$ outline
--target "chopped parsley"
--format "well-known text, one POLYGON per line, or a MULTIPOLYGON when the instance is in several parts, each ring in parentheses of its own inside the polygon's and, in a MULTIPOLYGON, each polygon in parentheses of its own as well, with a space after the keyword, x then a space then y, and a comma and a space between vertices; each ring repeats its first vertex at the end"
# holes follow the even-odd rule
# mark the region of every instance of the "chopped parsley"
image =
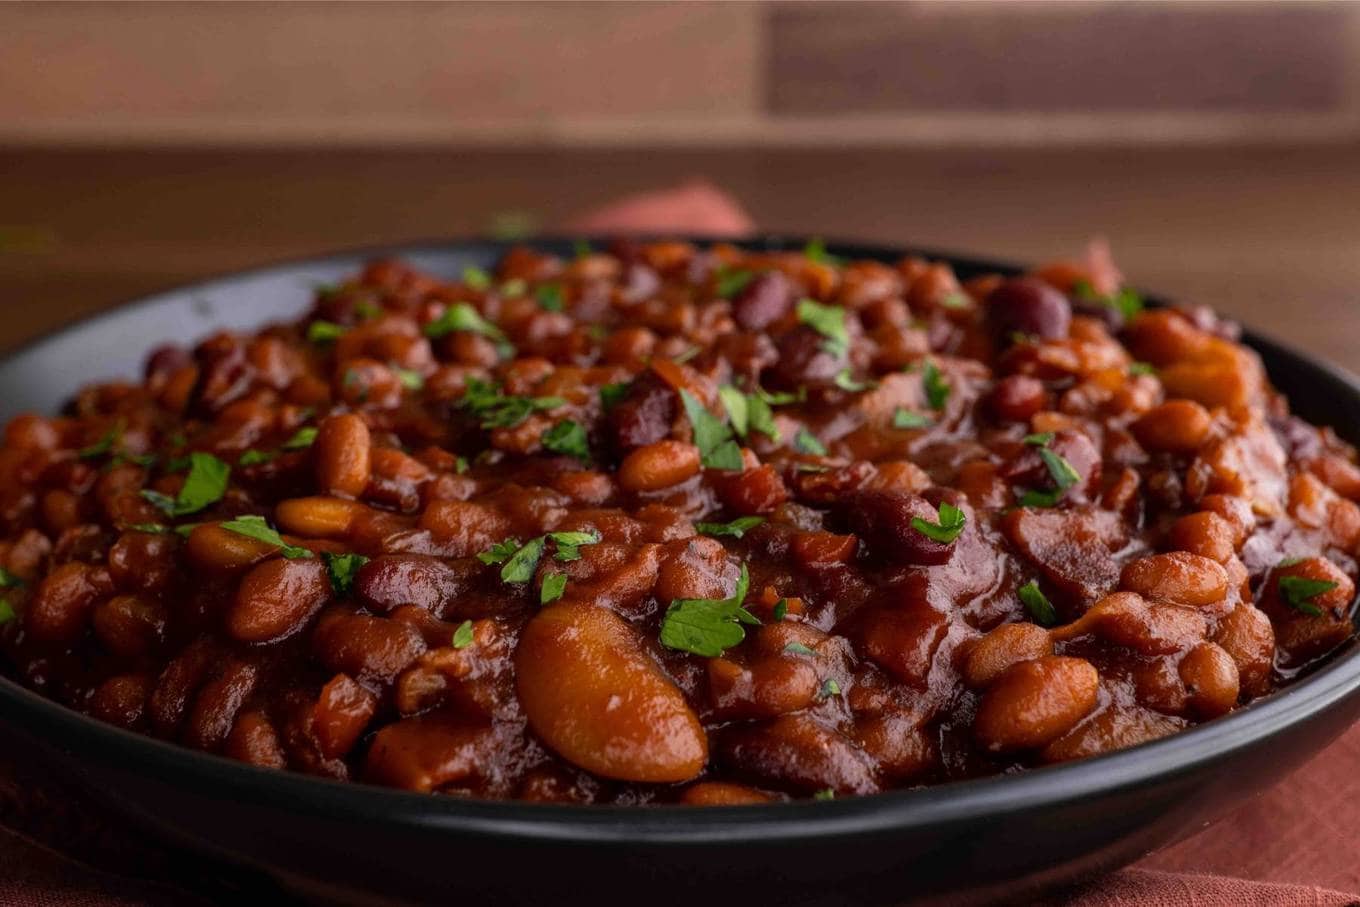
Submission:
POLYGON ((24 586, 23 580, 5 568, 0 567, 0 588, 9 589, 24 586))
POLYGON ((1322 616, 1323 611, 1311 601, 1318 596, 1338 587, 1338 582, 1295 576, 1281 576, 1278 581, 1278 588, 1283 599, 1291 607, 1307 615, 1316 617, 1322 616))
POLYGON ((837 681, 833 678, 827 678, 820 687, 818 694, 818 698, 823 699, 827 699, 841 694, 841 689, 837 681))
POLYGON ((820 237, 813 237, 805 245, 803 251, 804 256, 811 261, 822 264, 837 265, 844 263, 841 258, 828 252, 824 240, 820 237))
POLYGON ((847 366, 837 373, 834 379, 835 386, 848 392, 859 392, 867 390, 877 386, 877 382, 871 381, 858 381, 854 378, 850 369, 847 366))
POLYGON ((474 290, 483 291, 489 288, 492 282, 490 275, 482 268, 474 266, 468 266, 463 269, 462 276, 462 282, 467 286, 474 290))
POLYGON ((526 583, 531 580, 549 540, 553 541, 556 547, 556 559, 560 561, 570 561, 579 559, 581 546, 598 543, 602 537, 596 532, 562 531, 538 536, 522 544, 516 538, 508 538, 477 555, 478 560, 487 565, 504 564, 500 573, 501 580, 508 583, 526 583))
POLYGON ((424 377, 419 371, 398 366, 393 363, 388 366, 404 388, 411 391, 417 392, 423 389, 425 381, 424 377))
POLYGON ((502 581, 509 583, 527 583, 531 579, 541 557, 546 544, 546 538, 542 535, 528 541, 506 560, 500 574, 502 581))
POLYGON ((613 407, 627 396, 631 385, 627 381, 603 385, 598 389, 602 407, 607 410, 613 407))
POLYGON ((972 303, 971 298, 966 294, 962 292, 952 292, 943 297, 940 301, 940 305, 945 308, 954 309, 964 309, 970 307, 972 303))
POLYGON ((476 555, 477 559, 483 563, 489 565, 502 564, 515 554, 520 549, 520 542, 515 538, 511 537, 495 544, 489 549, 476 555))
POLYGON ((724 536, 729 536, 740 539, 749 530, 766 521, 764 516, 744 516, 727 523, 701 522, 695 523, 696 530, 701 534, 717 537, 724 536))
POLYGON ((584 239, 576 239, 573 244, 573 249, 575 257, 579 260, 587 257, 593 254, 593 250, 590 243, 584 239))
POLYGON ((756 275, 752 271, 740 269, 722 269, 717 273, 715 291, 717 296, 726 299, 730 299, 749 285, 756 275))
POLYGON ((1116 310, 1126 321, 1131 320, 1141 313, 1145 303, 1137 292, 1129 288, 1121 288, 1112 295, 1107 296, 1097 293, 1089 281, 1079 280, 1073 286, 1074 293, 1082 301, 1098 303, 1116 310))
POLYGON ((540 604, 546 605, 560 599, 564 593, 568 578, 565 573, 551 573, 545 577, 540 590, 540 604))
POLYGON ((1048 471, 1056 487, 1051 490, 1023 490, 1019 497, 1019 506, 1034 507, 1052 507, 1060 500, 1068 489, 1081 481, 1081 474, 1063 457, 1048 447, 1056 435, 1052 431, 1025 436, 1023 443, 1038 447, 1037 452, 1048 471))
POLYGON ((787 614, 788 608, 788 602, 787 598, 780 598, 773 607, 772 612, 772 617, 775 622, 780 622, 784 620, 787 614))
POLYGON ((672 601, 663 618, 660 630, 660 642, 666 647, 707 657, 718 657, 727 649, 739 644, 745 637, 744 625, 759 625, 761 621, 743 607, 749 584, 749 573, 743 564, 734 595, 723 599, 678 599, 672 601))
POLYGON ((269 526, 263 517, 256 515, 246 515, 221 524, 221 528, 278 548, 283 557, 290 559, 310 558, 314 555, 308 548, 288 545, 276 530, 269 526))
POLYGON ((1055 432, 1049 432, 1035 433, 1027 435, 1021 440, 1023 444, 1032 446, 1045 447, 1053 442, 1056 436, 1055 432))
POLYGON ((270 462, 276 458, 277 454, 256 449, 251 449, 244 452, 238 460, 238 465, 245 466, 249 466, 258 465, 270 462))
POLYGON ((849 337, 844 309, 838 306, 821 304, 810 298, 804 298, 798 302, 796 312, 799 322, 807 325, 825 338, 822 347, 827 353, 837 357, 846 356, 849 348, 849 337))
POLYGON ((564 310, 564 295, 561 285, 554 283, 546 283, 539 286, 535 291, 535 299, 541 309, 552 312, 560 312, 564 310))
POLYGON ((1018 596, 1036 623, 1045 627, 1051 627, 1057 624, 1058 620, 1056 609, 1040 589, 1036 580, 1031 580, 1018 588, 1018 596))
POLYGON ((800 427, 793 440, 794 446, 799 452, 812 455, 823 456, 827 455, 827 449, 821 441, 805 427, 800 427))
POLYGON ((928 427, 933 423, 927 416, 899 407, 893 414, 892 427, 898 429, 916 429, 928 427))
POLYGON ((933 361, 926 361, 923 371, 923 388, 929 404, 932 409, 939 410, 943 409, 950 395, 951 387, 933 361))
POLYGON ((439 338, 453 332, 463 331, 478 334, 486 337, 495 343, 499 354, 505 359, 514 354, 514 348, 509 343, 504 333, 498 326, 487 320, 470 304, 463 302, 456 302, 449 306, 439 318, 425 325, 424 334, 431 338, 439 338))
POLYGON ((794 655, 815 656, 814 650, 803 643, 797 642, 790 642, 783 647, 783 653, 794 655))
POLYGON ((313 321, 307 328, 306 337, 309 342, 320 344, 334 342, 344 335, 349 330, 345 326, 325 320, 313 321))
POLYGON ((813 799, 817 801, 829 801, 835 799, 835 791, 831 788, 826 788, 813 793, 813 799))
POLYGON ((109 453, 114 449, 116 443, 120 441, 125 428, 125 423, 120 419, 103 435, 93 443, 78 450, 79 459, 93 459, 109 453))
POLYGON ((298 450, 310 447, 315 441, 319 430, 312 426, 304 426, 296 431, 292 436, 281 445, 283 450, 298 450))
POLYGON ((537 411, 548 410, 565 405, 567 401, 559 397, 536 397, 506 396, 495 384, 469 377, 466 383, 466 391, 458 404, 479 418, 481 426, 486 429, 515 426, 537 411))
POLYGON ((197 512, 220 500, 228 487, 230 466, 213 455, 201 452, 192 452, 190 456, 190 470, 176 498, 150 490, 143 490, 140 495, 163 511, 168 516, 182 516, 197 512))
POLYGON ((329 552, 322 552, 322 558, 325 563, 332 587, 337 595, 342 596, 348 595, 352 589, 355 578, 360 568, 370 560, 366 557, 356 553, 337 554, 329 552))
POLYGON ((452 635, 451 644, 454 649, 459 650, 466 648, 474 642, 473 622, 469 619, 458 626, 452 635))
POLYGON ((591 454, 586 431, 582 425, 572 420, 564 420, 557 423, 544 433, 541 440, 544 447, 550 451, 572 457, 584 463, 590 462, 591 454))
POLYGON ((508 298, 515 298, 522 297, 527 290, 527 284, 525 280, 521 278, 513 278, 500 285, 499 290, 499 294, 508 298))
POLYGON ((719 395, 733 427, 738 436, 745 438, 752 432, 758 431, 775 441, 779 441, 779 433, 769 404, 758 394, 745 394, 732 385, 722 385, 719 389, 719 395))
POLYGON ((934 541, 947 544, 955 541, 964 529, 967 518, 961 509, 947 502, 942 502, 937 509, 938 523, 931 523, 920 517, 913 517, 910 523, 911 527, 934 541))
POLYGON ((1130 364, 1128 371, 1130 375, 1138 376, 1147 375, 1155 376, 1157 373, 1157 368, 1150 363, 1137 361, 1130 364))
POLYGON ((708 468, 741 471, 744 466, 740 449, 733 438, 732 430, 726 422, 716 417, 688 391, 683 389, 679 391, 686 414, 691 422, 694 443, 700 450, 702 465, 708 468))
POLYGON ((1080 473, 1063 457, 1047 447, 1039 447, 1038 452, 1059 490, 1064 491, 1077 483, 1082 479, 1080 473))
POLYGON ((6 599, 0 598, 0 627, 17 619, 17 615, 13 607, 6 599))

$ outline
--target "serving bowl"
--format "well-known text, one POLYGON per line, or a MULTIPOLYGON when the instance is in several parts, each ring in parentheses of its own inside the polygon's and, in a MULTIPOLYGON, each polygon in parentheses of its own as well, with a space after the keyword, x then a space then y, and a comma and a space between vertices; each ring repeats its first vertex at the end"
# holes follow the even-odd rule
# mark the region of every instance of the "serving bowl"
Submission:
MULTIPOLYGON (((1016 899, 1118 867, 1192 833, 1273 784, 1339 735, 1360 713, 1360 647, 1353 641, 1305 679, 1224 717, 1163 739, 1095 758, 1009 775, 849 799, 735 807, 607 807, 476 801, 401 792, 256 768, 103 725, 0 677, 0 724, 48 753, 51 765, 124 817, 185 849, 232 867, 237 879, 263 880, 313 899, 349 903, 590 901, 820 903, 978 902, 996 898, 1016 899)), ((0 418, 26 411, 55 411, 83 383, 139 373, 143 355, 159 342, 199 338, 218 328, 244 329, 295 317, 311 304, 312 285, 337 281, 374 257, 396 256, 436 275, 453 277, 469 266, 491 267, 507 247, 503 243, 476 241, 360 250, 239 273, 160 294, 73 325, 0 360, 0 418)), ((1333 426, 1350 442, 1360 441, 1360 381, 1259 336, 1247 334, 1276 384, 1308 420, 1333 426)), ((927 251, 841 243, 827 246, 835 255, 891 261, 911 252, 950 262, 961 277, 1019 271, 1014 265, 927 251)), ((761 248, 801 248, 804 237, 761 237, 738 244, 761 248)), ((569 254, 572 241, 544 239, 532 245, 569 254)))

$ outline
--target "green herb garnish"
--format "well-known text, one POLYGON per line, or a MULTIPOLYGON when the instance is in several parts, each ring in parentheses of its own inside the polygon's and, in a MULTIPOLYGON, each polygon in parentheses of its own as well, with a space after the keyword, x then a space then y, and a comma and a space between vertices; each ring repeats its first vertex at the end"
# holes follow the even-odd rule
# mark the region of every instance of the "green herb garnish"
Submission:
POLYGON ((288 439, 281 446, 283 450, 298 450, 310 447, 315 441, 319 430, 311 425, 300 428, 288 439))
POLYGON ((336 554, 331 552, 322 552, 322 558, 325 563, 330 581, 333 589, 338 596, 347 596, 352 588, 357 573, 362 566, 368 562, 369 558, 357 553, 336 554))
POLYGON ((812 237, 803 248, 803 255, 813 262, 835 266, 844 263, 841 258, 828 252, 824 240, 820 237, 812 237))
POLYGON ((493 544, 491 548, 476 555, 478 560, 487 565, 502 564, 515 554, 522 545, 517 538, 510 537, 500 542, 493 544))
POLYGON ((696 531, 702 534, 717 537, 728 536, 740 539, 749 530, 766 521, 766 517, 758 516, 744 516, 727 523, 701 522, 695 523, 696 531))
POLYGON ((737 471, 741 471, 744 465, 739 447, 733 439, 732 431, 728 424, 716 417, 688 391, 683 389, 679 391, 686 414, 692 424, 694 444, 700 449, 702 465, 708 468, 737 471))
POLYGON ((7 589, 24 586, 23 580, 7 569, 0 567, 0 588, 7 589))
POLYGON ((466 302, 456 302, 449 306, 439 318, 425 325, 424 334, 431 338, 439 338, 453 332, 461 331, 475 333, 486 337, 495 343, 499 354, 505 359, 514 354, 514 348, 509 343, 504 333, 498 326, 484 318, 476 308, 466 302))
POLYGON ((1036 580, 1031 580, 1018 589, 1018 596, 1036 623, 1047 628, 1056 625, 1058 621, 1058 616, 1055 608, 1040 589, 1036 580))
POLYGON ((452 635, 451 643, 453 648, 457 650, 463 649, 471 645, 474 641, 473 622, 469 619, 458 626, 452 635))
POLYGON ((829 801, 835 799, 835 791, 831 788, 826 788, 813 793, 813 799, 817 801, 829 801))
POLYGON ((783 647, 782 653, 796 655, 815 656, 814 650, 804 644, 797 642, 790 642, 783 647))
POLYGON ((560 312, 564 310, 564 295, 561 285, 554 283, 547 283, 539 286, 535 291, 535 299, 541 309, 552 312, 560 312))
POLYGON ((1318 606, 1312 603, 1312 599, 1337 587, 1338 583, 1334 581, 1320 580, 1297 576, 1281 576, 1278 581, 1278 587, 1283 598, 1289 606, 1305 614, 1316 617, 1322 616, 1323 612, 1318 606))
POLYGON ((559 397, 525 397, 504 395, 496 385, 474 378, 467 378, 465 394, 459 402, 460 406, 470 411, 478 417, 482 428, 514 427, 535 412, 566 405, 567 401, 559 397))
POLYGON ((950 395, 951 387, 933 361, 926 361, 923 371, 923 388, 929 404, 932 409, 939 410, 943 409, 950 395))
POLYGON ((910 523, 912 528, 931 539, 945 544, 952 543, 962 532, 966 522, 965 514, 961 509, 947 502, 942 502, 937 509, 938 523, 931 523, 920 517, 913 517, 910 523))
POLYGON ((80 459, 93 459, 109 453, 113 450, 116 443, 120 441, 125 428, 125 423, 120 419, 103 435, 93 443, 78 450, 77 454, 80 459))
POLYGON ((489 288, 492 282, 490 275, 482 268, 474 266, 468 266, 463 269, 462 276, 462 282, 467 286, 474 290, 483 291, 489 288))
POLYGON ((744 625, 759 625, 760 621, 742 606, 749 588, 749 573, 743 564, 734 595, 724 599, 680 599, 672 601, 663 618, 660 630, 660 642, 666 647, 707 657, 718 657, 727 649, 739 644, 745 637, 744 625))
POLYGON ((348 331, 346 327, 336 323, 324 320, 317 320, 308 325, 306 338, 309 342, 321 344, 336 341, 348 331))
POLYGON ((772 612, 772 617, 775 622, 780 622, 784 620, 787 614, 788 608, 788 600, 785 598, 780 598, 773 607, 772 612))
MULTIPOLYGON (((246 515, 221 524, 221 528, 278 548, 283 557, 290 559, 310 558, 314 555, 308 548, 288 545, 282 538, 277 531, 270 527, 263 517, 256 515, 246 515)), ((177 531, 186 527, 177 527, 177 531)))
POLYGON ((587 434, 583 426, 573 420, 564 420, 557 423, 544 433, 541 440, 544 447, 551 451, 572 457, 584 463, 590 462, 591 456, 587 434))
POLYGON ((819 439, 805 427, 800 427, 793 440, 794 448, 802 453, 819 456, 827 455, 827 449, 819 439))
POLYGON ((752 271, 740 269, 724 269, 719 271, 716 277, 715 293, 719 298, 730 299, 750 284, 756 275, 752 271))
POLYGON ((845 356, 849 348, 849 337, 844 309, 838 306, 821 304, 809 298, 804 298, 798 302, 796 312, 799 322, 807 325, 825 338, 822 348, 831 355, 838 357, 845 356))
POLYGON ((558 600, 563 596, 568 579, 566 573, 551 573, 545 577, 540 590, 540 604, 545 605, 558 600))
POLYGON ((1055 432, 1049 432, 1035 433, 1027 435, 1022 439, 1022 443, 1026 445, 1045 447, 1051 443, 1055 438, 1055 432))
POLYGON ((929 418, 921 414, 902 408, 897 408, 893 414, 892 427, 898 429, 916 429, 929 427, 932 423, 929 418))
POLYGON ((1155 376, 1157 373, 1157 368, 1151 364, 1146 362, 1137 361, 1130 364, 1128 371, 1130 375, 1138 376, 1145 375, 1151 375, 1155 376))
POLYGON ((252 466, 267 463, 276 458, 277 454, 256 449, 251 449, 244 452, 238 460, 238 465, 243 466, 252 466))
POLYGON ((149 490, 142 490, 141 495, 169 516, 182 516, 197 512, 221 499, 228 486, 230 466, 213 455, 201 452, 192 452, 190 456, 190 470, 178 495, 173 499, 164 494, 149 490))
POLYGON ((841 689, 837 681, 833 678, 827 678, 820 687, 818 694, 818 699, 826 699, 840 695, 841 689))
POLYGON ((857 381, 853 376, 851 370, 847 367, 838 372, 834 379, 835 386, 848 392, 861 392, 877 386, 877 382, 871 381, 857 381))
POLYGON ((0 598, 0 627, 17 619, 17 615, 12 605, 6 599, 0 598))
POLYGON ((1144 302, 1137 292, 1129 288, 1121 288, 1112 295, 1107 296, 1097 293, 1089 281, 1079 280, 1073 286, 1074 293, 1083 301, 1098 303, 1116 310, 1126 321, 1131 320, 1144 310, 1144 302))
POLYGON ((627 396, 631 385, 626 382, 605 384, 598 389, 602 407, 607 410, 613 407, 627 396))

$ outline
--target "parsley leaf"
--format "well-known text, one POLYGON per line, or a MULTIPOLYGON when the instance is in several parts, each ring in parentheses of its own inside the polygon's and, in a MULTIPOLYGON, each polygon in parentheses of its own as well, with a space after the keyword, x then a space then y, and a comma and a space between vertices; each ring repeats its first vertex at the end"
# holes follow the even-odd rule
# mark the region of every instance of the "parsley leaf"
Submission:
POLYGON ((551 573, 545 577, 540 590, 540 604, 545 605, 558 600, 563 596, 568 579, 566 573, 551 573))
POLYGON ((970 307, 972 303, 971 299, 966 293, 960 292, 952 292, 943 297, 939 302, 942 307, 953 309, 964 309, 970 307))
POLYGON ((248 466, 257 465, 269 462, 276 458, 277 454, 256 449, 251 449, 244 452, 238 460, 238 465, 243 466, 248 466))
POLYGON ((476 555, 478 560, 487 565, 502 564, 515 554, 519 549, 521 544, 516 538, 510 537, 500 542, 493 544, 491 548, 476 555))
POLYGON ((1046 627, 1051 627, 1057 624, 1058 616, 1055 608, 1040 589, 1036 580, 1031 580, 1018 589, 1018 596, 1037 624, 1046 627))
POLYGON ((1055 432, 1046 432, 1030 434, 1026 436, 1022 439, 1022 443, 1026 445, 1045 447, 1051 443, 1055 438, 1055 432))
POLYGON ((1148 362, 1137 361, 1130 364, 1128 371, 1130 375, 1136 376, 1149 375, 1155 376, 1158 372, 1157 368, 1148 362))
POLYGON ((476 308, 466 302, 456 302, 449 306, 439 318, 425 325, 424 334, 431 338, 439 338, 453 332, 462 331, 480 334, 495 342, 498 351, 504 359, 514 354, 514 348, 509 343, 504 333, 498 326, 484 318, 476 308))
POLYGON ((357 553, 336 554, 331 552, 322 552, 322 559, 324 560, 332 587, 337 595, 342 596, 348 595, 352 588, 357 573, 362 566, 368 562, 369 558, 357 553))
POLYGON ((561 285, 554 283, 547 283, 539 286, 535 291, 535 299, 542 310, 553 312, 560 312, 564 310, 564 295, 561 285))
POLYGON ((1322 616, 1323 612, 1318 606, 1312 603, 1312 599, 1337 587, 1338 583, 1334 581, 1320 580, 1297 576, 1281 576, 1278 581, 1278 587, 1281 595, 1289 606, 1305 614, 1312 616, 1322 616))
POLYGON ((796 311, 799 322, 807 325, 825 338, 823 349, 831 355, 839 357, 846 355, 849 348, 849 338, 844 309, 838 306, 823 305, 810 298, 804 298, 798 302, 796 311))
POLYGON ((1144 307, 1144 303, 1140 295, 1132 289, 1125 287, 1108 296, 1097 293, 1089 281, 1079 280, 1074 284, 1073 289, 1077 297, 1083 301, 1099 303, 1118 311, 1126 321, 1131 320, 1141 313, 1144 307))
POLYGON ((528 541, 506 560, 500 574, 502 581, 509 583, 526 583, 530 581, 541 557, 546 543, 545 536, 539 536, 528 541))
POLYGON ((838 372, 834 379, 834 384, 839 388, 848 392, 859 392, 870 389, 877 386, 877 382, 871 380, 862 382, 855 380, 850 369, 847 367, 838 372))
POLYGON ((145 490, 141 492, 142 497, 155 505, 169 516, 181 516, 197 512, 221 499, 228 486, 230 467, 224 462, 213 455, 201 452, 192 452, 190 456, 190 471, 177 497, 173 499, 155 491, 145 490))
POLYGON ((1081 475, 1066 459, 1047 447, 1039 447, 1038 453, 1047 468, 1059 491, 1064 491, 1081 481, 1081 475))
POLYGON ((474 290, 483 291, 489 288, 491 284, 491 277, 484 269, 474 266, 468 266, 463 269, 462 276, 462 282, 467 286, 474 290))
POLYGON ((749 429, 749 407, 746 395, 734 386, 729 384, 724 384, 718 388, 719 396, 733 428, 738 436, 746 437, 749 429))
POLYGON ((613 407, 627 396, 631 385, 625 382, 602 385, 599 389, 599 394, 602 406, 606 410, 613 407))
POLYGON ((824 240, 820 237, 813 237, 806 244, 803 250, 804 256, 813 262, 831 265, 839 265, 844 262, 841 258, 828 252, 824 240))
POLYGON ((80 459, 90 459, 105 455, 113 450, 116 443, 120 440, 125 428, 125 423, 120 419, 103 435, 92 444, 80 449, 77 454, 80 459))
POLYGON ((813 649, 802 643, 796 642, 790 642, 784 646, 782 652, 786 654, 813 656, 816 654, 813 649))
POLYGON ((794 446, 799 452, 819 456, 827 455, 827 449, 818 438, 814 435, 804 426, 799 429, 793 440, 794 446))
POLYGON ((467 409, 478 417, 482 428, 514 427, 534 412, 566 405, 567 401, 559 397, 525 397, 504 395, 496 385, 475 378, 467 378, 465 393, 458 403, 461 407, 467 409))
POLYGON ((523 296, 527 289, 527 284, 525 280, 521 278, 513 278, 500 285, 499 290, 499 294, 504 297, 511 298, 518 298, 523 296))
POLYGON ((773 607, 772 612, 772 617, 774 621, 779 622, 783 621, 788 612, 788 602, 787 598, 780 598, 773 607))
POLYGON ((835 791, 831 788, 826 788, 813 793, 813 799, 817 801, 829 801, 835 799, 835 791))
POLYGON ((419 371, 402 367, 390 362, 388 367, 394 374, 405 389, 418 392, 423 389, 425 381, 424 377, 419 371))
POLYGON ((581 546, 599 543, 603 539, 601 535, 593 531, 589 532, 575 531, 560 531, 546 534, 555 544, 557 551, 555 556, 558 561, 573 561, 579 559, 580 555, 579 550, 581 546))
POLYGON ((0 627, 16 619, 17 615, 12 605, 6 599, 0 598, 0 627))
POLYGON ((742 624, 759 625, 760 621, 742 606, 749 587, 749 573, 743 564, 734 596, 723 599, 679 599, 672 601, 663 618, 660 630, 660 642, 669 648, 708 657, 719 657, 725 650, 740 643, 746 637, 742 624))
POLYGON ((764 522, 767 518, 760 516, 744 516, 727 523, 701 522, 695 523, 696 530, 702 534, 716 537, 723 536, 729 536, 740 539, 747 531, 764 522))
POLYGON ((892 421, 892 427, 898 429, 916 429, 928 427, 933 423, 928 417, 899 407, 894 413, 892 421))
POLYGON ((349 330, 345 326, 325 320, 315 320, 307 327, 306 339, 310 342, 319 344, 333 342, 343 336, 349 330))
POLYGON ((818 692, 818 699, 826 699, 840 695, 841 689, 837 681, 833 678, 827 678, 821 686, 818 692))
POLYGON ((278 548, 283 557, 290 559, 309 558, 314 555, 308 548, 288 545, 282 538, 277 531, 270 527, 263 517, 256 515, 246 515, 220 524, 222 528, 278 548))
POLYGON ((723 421, 716 417, 688 391, 681 389, 680 394, 684 408, 692 426, 694 442, 701 452, 701 464, 708 468, 741 471, 744 465, 739 447, 733 439, 731 428, 723 421))
POLYGON ((468 619, 458 626, 452 635, 451 643, 453 648, 459 650, 463 649, 471 645, 474 640, 474 635, 472 621, 468 619))
POLYGON ((962 532, 966 522, 966 517, 962 510, 947 502, 942 502, 937 509, 939 523, 931 523, 919 517, 913 517, 910 523, 912 528, 931 539, 945 544, 952 543, 962 532))
POLYGON ((551 451, 572 457, 584 463, 590 462, 591 456, 587 435, 583 426, 573 420, 564 420, 557 423, 544 433, 541 440, 544 447, 551 451))
POLYGON ((9 589, 24 586, 23 580, 5 568, 0 567, 0 588, 9 589))
POLYGON ((287 440, 281 445, 283 450, 298 450, 308 448, 314 443, 318 433, 318 428, 311 426, 304 426, 298 430, 287 440))
POLYGON ((753 271, 741 269, 722 269, 717 273, 715 291, 719 298, 730 299, 746 287, 756 276, 753 271))
POLYGON ((926 361, 923 372, 923 387, 929 404, 932 409, 941 410, 948 399, 951 391, 950 385, 933 361, 926 361))

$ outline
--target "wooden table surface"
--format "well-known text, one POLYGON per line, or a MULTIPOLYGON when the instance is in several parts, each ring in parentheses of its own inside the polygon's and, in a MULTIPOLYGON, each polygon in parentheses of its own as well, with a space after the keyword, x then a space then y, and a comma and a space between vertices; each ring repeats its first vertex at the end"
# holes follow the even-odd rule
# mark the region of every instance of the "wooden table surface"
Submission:
POLYGON ((1031 261, 1077 253, 1092 235, 1105 235, 1132 282, 1177 298, 1209 303, 1242 320, 1360 372, 1360 147, 1323 147, 1306 149, 1140 149, 1055 151, 721 150, 491 152, 487 151, 0 151, 0 347, 7 347, 85 314, 153 290, 224 271, 344 246, 477 234, 505 212, 523 212, 549 227, 612 196, 701 175, 732 192, 764 228, 909 243, 1031 261))

